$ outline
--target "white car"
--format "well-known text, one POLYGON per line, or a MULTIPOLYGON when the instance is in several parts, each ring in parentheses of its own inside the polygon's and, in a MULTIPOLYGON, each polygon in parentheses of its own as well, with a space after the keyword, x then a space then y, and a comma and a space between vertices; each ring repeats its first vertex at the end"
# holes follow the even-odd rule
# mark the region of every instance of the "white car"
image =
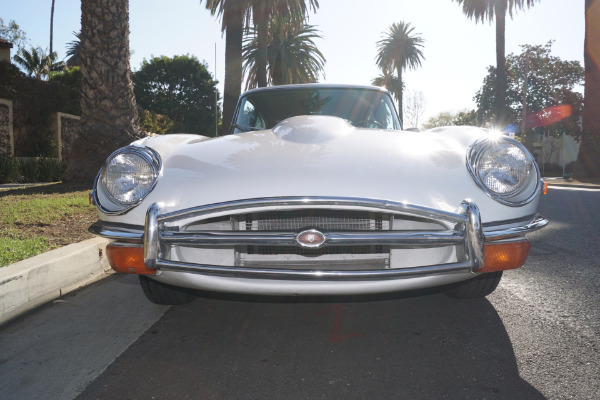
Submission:
POLYGON ((177 304, 192 301, 198 290, 263 295, 353 295, 396 292, 439 286, 451 296, 465 298, 486 296, 496 288, 504 270, 522 267, 531 248, 525 234, 549 223, 536 213, 543 189, 538 167, 530 153, 518 141, 474 127, 449 127, 420 132, 402 131, 389 92, 373 87, 310 84, 262 88, 249 91, 240 96, 231 134, 216 138, 179 134, 144 138, 114 152, 99 172, 92 195, 99 210, 99 221, 89 229, 94 233, 112 240, 106 251, 113 270, 139 275, 143 290, 150 301, 161 304, 177 304))

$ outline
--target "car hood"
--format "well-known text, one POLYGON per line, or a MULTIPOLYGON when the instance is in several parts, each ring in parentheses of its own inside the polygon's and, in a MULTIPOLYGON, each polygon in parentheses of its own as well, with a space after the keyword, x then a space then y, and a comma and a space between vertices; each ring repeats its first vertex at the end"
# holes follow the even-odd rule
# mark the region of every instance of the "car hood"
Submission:
MULTIPOLYGON (((339 118, 320 116, 302 116, 284 120, 271 130, 256 131, 210 139, 193 135, 169 135, 144 139, 135 144, 153 148, 162 156, 163 168, 156 187, 138 207, 118 218, 108 216, 104 218, 136 224, 142 224, 146 209, 153 203, 160 201, 168 212, 208 204, 251 198, 291 196, 326 196, 368 198, 404 202, 456 213, 463 199, 471 199, 479 205, 484 221, 498 221, 517 218, 516 209, 499 204, 490 198, 477 187, 466 167, 467 148, 480 138, 490 135, 486 130, 469 127, 450 127, 421 132, 394 131, 356 128, 339 118)), ((524 216, 533 214, 537 208, 537 199, 517 212, 524 216)))

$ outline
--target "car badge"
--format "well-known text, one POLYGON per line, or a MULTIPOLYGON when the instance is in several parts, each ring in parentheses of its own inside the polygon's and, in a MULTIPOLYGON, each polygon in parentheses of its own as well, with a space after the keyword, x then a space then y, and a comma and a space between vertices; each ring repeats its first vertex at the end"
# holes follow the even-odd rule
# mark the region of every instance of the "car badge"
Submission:
POLYGON ((324 244, 325 240, 325 235, 317 230, 313 229, 303 231, 296 235, 296 240, 299 245, 303 247, 310 248, 317 248, 324 244))

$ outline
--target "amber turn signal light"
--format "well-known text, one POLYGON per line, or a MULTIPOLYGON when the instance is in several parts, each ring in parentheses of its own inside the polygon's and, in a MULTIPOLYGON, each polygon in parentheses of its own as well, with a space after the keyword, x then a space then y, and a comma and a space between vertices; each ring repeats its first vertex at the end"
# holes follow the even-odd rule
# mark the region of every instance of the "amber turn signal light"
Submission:
POLYGON ((530 242, 525 240, 525 241, 505 243, 485 244, 484 247, 484 265, 482 269, 476 272, 489 272, 515 269, 523 266, 528 256, 530 248, 530 242))
POLYGON ((152 275, 156 274, 156 270, 147 268, 144 263, 144 251, 143 247, 131 247, 115 246, 109 244, 106 248, 107 257, 111 268, 117 272, 131 274, 152 275))

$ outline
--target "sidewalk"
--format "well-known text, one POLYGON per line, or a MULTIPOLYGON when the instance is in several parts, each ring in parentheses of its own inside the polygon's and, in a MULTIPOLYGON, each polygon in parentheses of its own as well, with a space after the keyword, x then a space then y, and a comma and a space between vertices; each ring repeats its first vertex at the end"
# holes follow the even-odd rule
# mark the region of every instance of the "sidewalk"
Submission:
POLYGON ((549 186, 570 187, 582 188, 593 189, 600 189, 600 182, 597 183, 593 182, 582 182, 575 179, 570 178, 554 177, 541 178, 546 182, 547 182, 549 186))

